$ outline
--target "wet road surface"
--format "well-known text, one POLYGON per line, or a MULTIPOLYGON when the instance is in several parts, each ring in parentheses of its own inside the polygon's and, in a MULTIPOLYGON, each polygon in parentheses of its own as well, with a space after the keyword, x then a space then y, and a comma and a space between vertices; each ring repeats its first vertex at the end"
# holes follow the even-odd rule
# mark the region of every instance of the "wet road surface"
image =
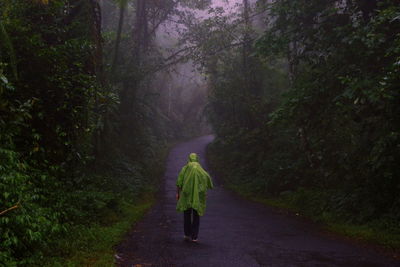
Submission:
POLYGON ((207 169, 205 158, 205 147, 213 140, 213 136, 205 136, 177 145, 171 150, 167 160, 164 187, 161 191, 159 201, 152 209, 134 228, 117 248, 117 266, 219 266, 227 267, 278 266, 400 266, 400 262, 380 255, 373 251, 329 236, 319 231, 317 226, 296 217, 281 214, 260 204, 247 201, 238 197, 226 190, 214 180, 215 189, 208 191, 207 209, 205 215, 200 219, 199 245, 183 241, 183 214, 175 211, 176 202, 175 197, 176 190, 175 183, 179 171, 186 163, 189 153, 193 152, 198 153, 202 166, 207 169))

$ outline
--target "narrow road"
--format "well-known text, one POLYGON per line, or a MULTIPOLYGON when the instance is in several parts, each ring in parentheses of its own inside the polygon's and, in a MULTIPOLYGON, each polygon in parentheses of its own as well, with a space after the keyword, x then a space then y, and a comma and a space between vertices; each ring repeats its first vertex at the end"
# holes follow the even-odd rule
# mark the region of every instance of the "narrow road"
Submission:
POLYGON ((206 214, 200 220, 199 244, 188 243, 183 241, 183 214, 175 212, 175 183, 177 175, 182 166, 186 163, 188 154, 194 152, 199 154, 203 167, 207 168, 205 160, 205 147, 213 140, 213 136, 205 136, 178 145, 170 151, 167 162, 164 187, 161 193, 160 199, 156 205, 134 229, 117 248, 117 266, 124 266, 218 266, 229 267, 242 266, 246 267, 261 266, 400 266, 400 262, 383 257, 372 251, 328 236, 319 231, 317 226, 295 217, 280 214, 260 204, 241 199, 225 189, 215 181, 215 189, 209 191, 206 214))

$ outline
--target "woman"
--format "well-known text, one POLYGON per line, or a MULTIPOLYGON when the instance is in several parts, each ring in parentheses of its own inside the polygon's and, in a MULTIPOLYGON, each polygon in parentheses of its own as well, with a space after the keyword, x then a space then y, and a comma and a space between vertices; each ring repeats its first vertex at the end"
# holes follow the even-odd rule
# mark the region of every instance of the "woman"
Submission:
POLYGON ((177 211, 184 212, 184 239, 187 241, 192 240, 193 242, 197 242, 200 220, 199 216, 204 215, 206 204, 206 191, 213 188, 212 180, 208 173, 202 168, 199 162, 199 157, 194 152, 189 155, 188 163, 183 167, 178 176, 177 183, 177 190, 176 199, 178 200, 177 207, 177 211))

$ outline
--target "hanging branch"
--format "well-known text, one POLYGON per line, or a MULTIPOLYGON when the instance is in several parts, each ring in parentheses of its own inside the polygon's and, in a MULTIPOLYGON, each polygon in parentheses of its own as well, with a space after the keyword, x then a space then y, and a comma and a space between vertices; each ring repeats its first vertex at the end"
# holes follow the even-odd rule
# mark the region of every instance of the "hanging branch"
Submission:
POLYGON ((7 213, 8 212, 9 212, 20 207, 20 203, 18 201, 18 203, 11 207, 7 209, 0 212, 0 216, 1 216, 7 213))

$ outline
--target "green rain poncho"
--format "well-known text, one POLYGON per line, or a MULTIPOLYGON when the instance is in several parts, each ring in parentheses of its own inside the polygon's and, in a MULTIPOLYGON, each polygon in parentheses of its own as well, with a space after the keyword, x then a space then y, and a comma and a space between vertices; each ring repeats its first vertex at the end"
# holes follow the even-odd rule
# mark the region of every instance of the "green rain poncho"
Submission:
POLYGON ((197 154, 191 153, 189 157, 188 163, 183 167, 178 176, 176 185, 180 188, 180 196, 176 207, 177 211, 182 212, 190 208, 192 208, 196 210, 200 216, 204 215, 205 210, 206 206, 206 190, 213 188, 213 185, 210 177, 208 173, 201 167, 197 154))

